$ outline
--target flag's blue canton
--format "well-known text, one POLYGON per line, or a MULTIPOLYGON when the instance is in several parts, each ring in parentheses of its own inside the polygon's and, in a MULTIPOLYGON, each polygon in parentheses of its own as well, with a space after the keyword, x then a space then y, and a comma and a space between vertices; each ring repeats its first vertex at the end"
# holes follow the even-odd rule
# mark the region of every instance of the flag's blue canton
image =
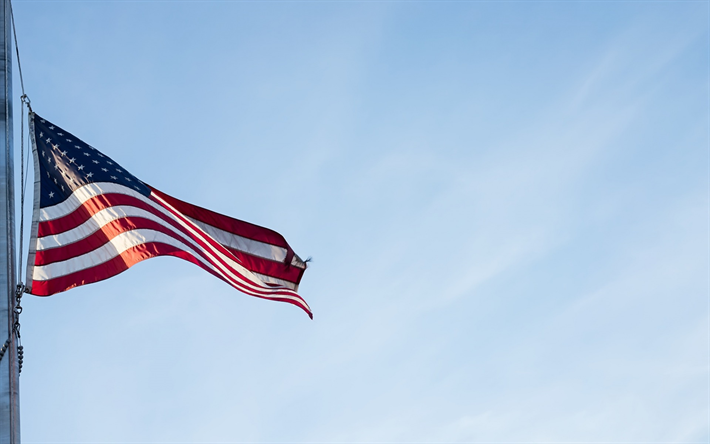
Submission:
POLYGON ((34 130, 41 174, 40 207, 48 207, 61 202, 68 198, 77 188, 93 182, 111 182, 128 187, 146 196, 150 195, 150 189, 144 184, 112 159, 85 143, 68 132, 35 115, 34 120, 34 130))

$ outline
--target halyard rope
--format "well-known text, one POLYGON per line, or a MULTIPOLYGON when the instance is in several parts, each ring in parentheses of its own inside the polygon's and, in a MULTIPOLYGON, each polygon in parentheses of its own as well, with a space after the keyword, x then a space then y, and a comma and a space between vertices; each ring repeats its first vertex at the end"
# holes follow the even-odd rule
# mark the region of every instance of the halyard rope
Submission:
MULTIPOLYGON (((22 106, 21 113, 21 144, 20 151, 21 163, 20 167, 21 171, 20 190, 20 230, 18 268, 18 282, 22 282, 22 264, 23 252, 24 230, 24 204, 29 164, 25 167, 24 130, 24 124, 25 106, 29 114, 31 107, 30 100, 25 91, 21 63, 20 54, 12 5, 12 1, 8 0, 10 12, 17 62, 21 85, 22 92, 21 99, 22 106)), ((29 142, 27 148, 27 157, 29 161, 29 142)))
POLYGON ((8 1, 9 5, 13 32, 14 39, 17 58, 18 68, 20 77, 22 93, 25 97, 25 92, 23 79, 21 65, 20 61, 19 48, 17 43, 17 39, 16 30, 13 11, 12 6, 12 1, 10 0, 8 1))
MULTIPOLYGON (((32 112, 30 100, 25 91, 20 56, 13 10, 11 0, 8 1, 10 12, 18 70, 20 78, 22 92, 21 99, 21 131, 20 158, 21 162, 20 169, 21 173, 20 188, 20 220, 18 270, 17 279, 18 283, 16 287, 15 298, 15 306, 13 309, 13 315, 14 319, 12 331, 15 335, 17 339, 17 348, 18 370, 21 374, 23 363, 23 347, 21 344, 20 325, 19 318, 22 311, 21 300, 26 288, 22 280, 22 273, 24 229, 24 209, 25 195, 28 175, 29 163, 25 167, 24 129, 25 107, 27 108, 28 116, 32 112)), ((9 337, 8 339, 0 350, 0 361, 11 341, 9 337)), ((27 153, 27 157, 29 161, 29 155, 30 144, 28 139, 27 153)))

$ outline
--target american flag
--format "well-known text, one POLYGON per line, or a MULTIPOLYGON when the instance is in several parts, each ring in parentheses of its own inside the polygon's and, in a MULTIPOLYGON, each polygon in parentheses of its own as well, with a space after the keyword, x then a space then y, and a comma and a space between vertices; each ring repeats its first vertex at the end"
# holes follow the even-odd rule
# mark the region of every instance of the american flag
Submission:
POLYGON ((287 302, 302 308, 312 317, 310 307, 296 292, 306 266, 281 235, 271 230, 213 212, 166 195, 138 179, 112 159, 71 134, 33 113, 30 124, 35 166, 34 203, 26 286, 32 295, 46 296, 115 276, 144 259, 166 255, 178 257, 195 264, 244 293, 261 298, 287 302))

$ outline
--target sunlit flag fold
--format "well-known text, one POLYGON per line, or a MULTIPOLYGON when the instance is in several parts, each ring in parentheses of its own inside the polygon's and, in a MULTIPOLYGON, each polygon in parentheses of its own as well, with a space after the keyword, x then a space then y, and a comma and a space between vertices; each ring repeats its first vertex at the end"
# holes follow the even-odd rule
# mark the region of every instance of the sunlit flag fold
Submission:
POLYGON ((33 216, 26 285, 32 295, 46 296, 115 276, 144 259, 165 255, 178 257, 195 264, 244 293, 261 298, 287 302, 300 307, 313 317, 309 306, 296 292, 306 266, 281 235, 271 230, 210 211, 171 197, 151 187, 128 172, 112 159, 59 127, 33 114, 31 120, 35 173, 33 216))

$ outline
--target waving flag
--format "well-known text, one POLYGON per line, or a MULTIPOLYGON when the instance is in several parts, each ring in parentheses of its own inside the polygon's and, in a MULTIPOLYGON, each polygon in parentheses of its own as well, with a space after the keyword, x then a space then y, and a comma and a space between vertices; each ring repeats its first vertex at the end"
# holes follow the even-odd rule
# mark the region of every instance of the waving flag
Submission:
POLYGON ((306 266, 281 235, 271 230, 216 213, 171 197, 151 187, 128 172, 115 161, 57 126, 33 114, 30 123, 35 165, 34 206, 26 286, 32 295, 46 296, 115 276, 142 260, 163 255, 175 256, 194 263, 244 293, 257 297, 291 303, 303 309, 312 317, 310 307, 296 292, 306 266))

